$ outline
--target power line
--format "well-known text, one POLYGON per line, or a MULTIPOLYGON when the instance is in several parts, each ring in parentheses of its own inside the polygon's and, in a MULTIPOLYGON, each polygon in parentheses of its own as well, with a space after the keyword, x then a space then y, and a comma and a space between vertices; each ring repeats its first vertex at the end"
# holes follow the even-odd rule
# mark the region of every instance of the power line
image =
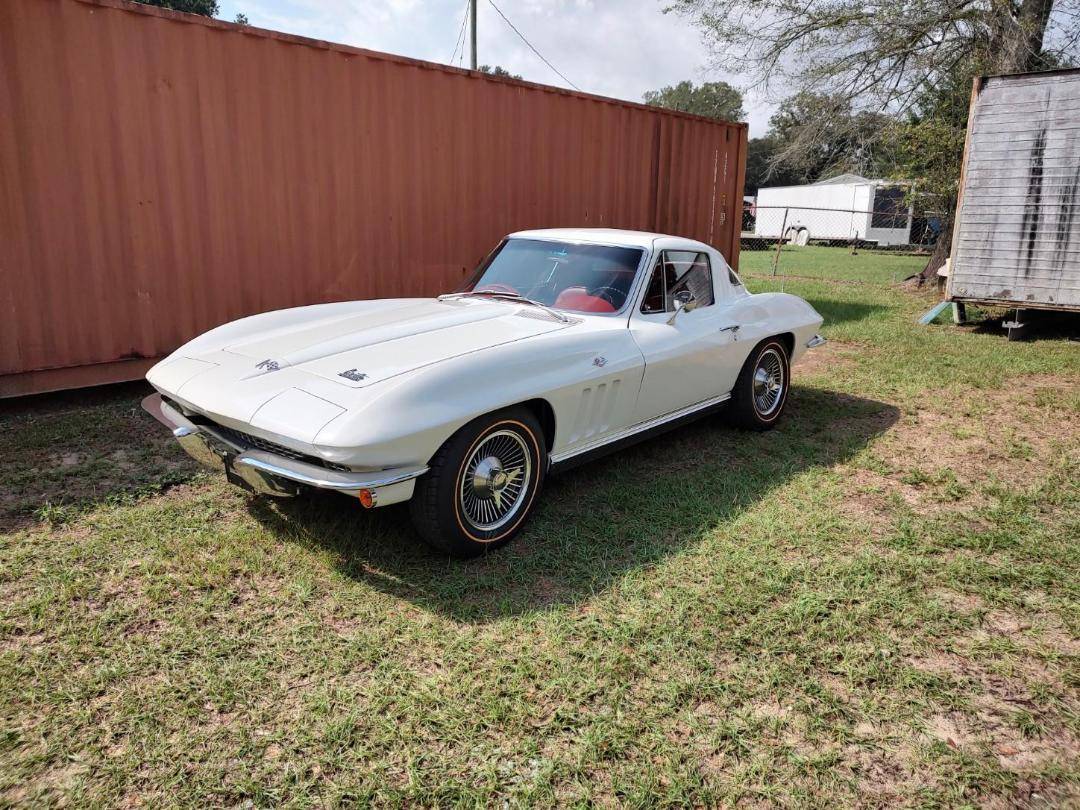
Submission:
POLYGON ((509 27, 548 67, 568 84, 576 90, 581 91, 581 88, 572 82, 544 57, 510 21, 494 2, 494 0, 487 0, 490 4, 509 27))
POLYGON ((465 5, 465 9, 453 53, 448 63, 453 65, 459 49, 461 47, 463 56, 464 34, 469 12, 470 0, 466 0, 465 5))

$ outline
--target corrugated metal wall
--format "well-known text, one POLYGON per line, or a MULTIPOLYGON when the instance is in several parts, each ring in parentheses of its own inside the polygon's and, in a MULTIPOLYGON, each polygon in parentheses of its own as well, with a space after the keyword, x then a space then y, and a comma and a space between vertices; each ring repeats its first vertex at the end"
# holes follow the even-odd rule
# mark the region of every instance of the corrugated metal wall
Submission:
POLYGON ((1036 308, 1080 309, 1080 70, 984 78, 977 82, 971 108, 948 291, 954 299, 1036 308))
POLYGON ((0 5, 0 302, 0 396, 139 376, 148 362, 213 326, 254 312, 331 300, 433 294, 452 289, 504 233, 523 228, 557 226, 623 227, 663 231, 707 240, 737 264, 746 125, 724 124, 538 85, 485 78, 456 69, 107 0, 5 0, 0 5))

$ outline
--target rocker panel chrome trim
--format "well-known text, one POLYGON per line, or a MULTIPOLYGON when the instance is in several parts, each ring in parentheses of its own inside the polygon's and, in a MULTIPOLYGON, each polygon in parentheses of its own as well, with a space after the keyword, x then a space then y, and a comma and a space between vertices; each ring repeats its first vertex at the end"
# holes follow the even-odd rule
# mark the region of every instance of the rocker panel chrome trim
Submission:
POLYGON ((611 444, 623 441, 637 435, 654 429, 712 407, 729 400, 732 396, 728 393, 723 395, 707 399, 695 404, 673 412, 637 424, 592 442, 558 453, 550 454, 550 460, 552 464, 558 464, 580 455, 594 451, 611 444))

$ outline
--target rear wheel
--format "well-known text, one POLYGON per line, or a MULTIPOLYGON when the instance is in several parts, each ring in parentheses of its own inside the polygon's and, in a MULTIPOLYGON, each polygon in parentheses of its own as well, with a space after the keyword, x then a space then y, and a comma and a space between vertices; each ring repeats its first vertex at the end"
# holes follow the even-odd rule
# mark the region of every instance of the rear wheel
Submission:
POLYGON ((733 390, 729 414, 732 421, 740 427, 756 430, 767 430, 773 427, 779 419, 785 406, 790 383, 790 367, 787 347, 779 338, 769 338, 758 344, 750 354, 740 373, 733 390))
POLYGON ((459 557, 473 557, 504 545, 522 528, 531 511, 542 484, 546 463, 542 429, 529 409, 516 407, 478 418, 461 429, 445 443, 432 460, 429 471, 418 482, 410 505, 414 525, 423 539, 437 549, 459 557))

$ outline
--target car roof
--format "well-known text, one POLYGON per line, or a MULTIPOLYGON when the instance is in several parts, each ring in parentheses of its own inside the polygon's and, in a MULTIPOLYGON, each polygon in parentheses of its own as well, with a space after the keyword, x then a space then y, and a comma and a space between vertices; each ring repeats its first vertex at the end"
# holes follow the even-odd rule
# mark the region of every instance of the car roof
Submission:
POLYGON ((650 249, 656 246, 668 247, 685 246, 703 250, 708 249, 707 245, 695 240, 669 235, 650 232, 616 229, 597 228, 559 228, 555 229, 539 229, 520 231, 509 234, 508 238, 519 238, 591 243, 643 248, 650 249))

